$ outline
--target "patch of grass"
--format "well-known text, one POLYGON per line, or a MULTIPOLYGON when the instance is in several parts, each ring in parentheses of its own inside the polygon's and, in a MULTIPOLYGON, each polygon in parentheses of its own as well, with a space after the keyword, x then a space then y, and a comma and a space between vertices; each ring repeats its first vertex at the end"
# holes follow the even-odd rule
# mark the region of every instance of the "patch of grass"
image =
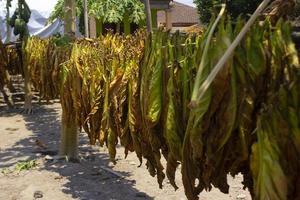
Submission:
POLYGON ((12 172, 11 171, 9 168, 3 168, 1 171, 2 174, 6 175, 12 172))
POLYGON ((32 160, 28 161, 18 162, 15 167, 15 171, 19 172, 18 173, 24 170, 30 170, 36 167, 37 165, 37 164, 36 160, 32 160))

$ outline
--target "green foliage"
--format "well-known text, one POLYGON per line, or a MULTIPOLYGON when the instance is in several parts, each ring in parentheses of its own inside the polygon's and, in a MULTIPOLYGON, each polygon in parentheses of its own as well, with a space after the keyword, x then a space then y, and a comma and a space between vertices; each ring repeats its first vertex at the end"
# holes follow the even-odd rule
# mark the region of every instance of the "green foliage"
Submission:
POLYGON ((129 16, 130 21, 135 23, 139 23, 140 21, 145 19, 144 6, 139 0, 95 0, 91 7, 90 13, 94 15, 98 18, 102 18, 104 22, 113 23, 118 23, 122 22, 125 15, 126 14, 130 15, 129 16))
MULTIPOLYGON (((54 20, 58 18, 59 19, 63 19, 64 17, 64 0, 58 0, 48 20, 48 23, 50 23, 54 21, 54 20)), ((79 17, 83 12, 83 4, 82 0, 76 0, 76 15, 79 17)), ((94 1, 90 1, 88 2, 92 2, 94 1)))
MULTIPOLYGON (((20 39, 22 40, 29 34, 28 31, 27 22, 28 24, 31 14, 31 12, 29 7, 25 1, 26 0, 18 0, 18 6, 13 15, 8 21, 10 26, 14 28, 14 34, 16 35, 20 35, 20 39)), ((11 1, 7 1, 7 8, 8 10, 10 6, 11 8, 11 1)))
POLYGON ((64 5, 64 0, 58 0, 58 1, 55 6, 54 9, 51 14, 48 20, 48 23, 50 23, 54 21, 55 19, 60 18, 58 19, 63 19, 64 11, 63 13, 64 5))
POLYGON ((54 37, 51 38, 51 42, 54 44, 56 45, 54 46, 60 47, 64 47, 70 44, 72 40, 72 39, 67 36, 63 36, 58 33, 52 36, 54 37))
MULTIPOLYGON (((234 19, 238 17, 240 15, 246 18, 248 15, 253 13, 259 4, 263 0, 250 0, 252 1, 246 0, 229 0, 231 1, 226 1, 227 10, 229 15, 234 19)), ((200 15, 200 20, 204 23, 208 23, 214 12, 214 6, 215 6, 222 3, 224 1, 220 0, 194 0, 194 3, 197 5, 198 11, 200 15)))
MULTIPOLYGON (((140 21, 145 19, 144 7, 143 3, 139 0, 89 0, 89 13, 93 15, 97 18, 101 18, 104 22, 113 23, 119 23, 123 21, 125 15, 128 14, 130 22, 139 23, 140 21)), ((48 21, 51 22, 58 18, 63 19, 64 2, 63 0, 59 0, 56 5, 48 21)), ((77 8, 76 13, 79 18, 82 18, 83 10, 83 0, 76 0, 77 8)))

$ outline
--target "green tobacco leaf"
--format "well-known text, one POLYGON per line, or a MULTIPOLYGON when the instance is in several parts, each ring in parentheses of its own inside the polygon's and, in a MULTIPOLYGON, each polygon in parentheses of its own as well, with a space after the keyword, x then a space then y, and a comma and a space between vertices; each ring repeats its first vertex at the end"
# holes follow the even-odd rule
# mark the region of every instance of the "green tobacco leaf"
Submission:
POLYGON ((251 165, 251 170, 253 175, 254 183, 254 190, 256 195, 256 199, 263 200, 269 199, 276 200, 287 200, 287 179, 280 163, 280 159, 281 153, 276 140, 273 139, 277 131, 271 125, 270 120, 274 120, 262 115, 258 120, 257 129, 258 142, 252 146, 251 165))

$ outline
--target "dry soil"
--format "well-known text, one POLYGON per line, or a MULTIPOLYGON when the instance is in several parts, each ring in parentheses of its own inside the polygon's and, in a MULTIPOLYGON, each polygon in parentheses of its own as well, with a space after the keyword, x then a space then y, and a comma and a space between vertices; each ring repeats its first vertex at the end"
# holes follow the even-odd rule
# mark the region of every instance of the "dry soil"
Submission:
MULTIPOLYGON (((52 200, 69 200, 73 199, 88 200, 186 200, 180 178, 180 174, 178 169, 177 181, 180 189, 175 192, 166 179, 163 190, 159 189, 155 178, 150 176, 144 164, 138 168, 139 163, 134 153, 130 154, 127 159, 124 159, 123 149, 119 146, 117 157, 118 160, 116 165, 110 164, 106 148, 94 147, 89 146, 85 133, 80 133, 80 163, 68 163, 64 161, 56 160, 54 155, 57 153, 59 143, 61 108, 57 101, 49 105, 34 104, 34 112, 32 115, 20 114, 20 107, 9 111, 4 105, 0 107, 0 200, 31 200, 35 199, 52 200), (19 172, 16 171, 17 164, 25 161, 36 160, 37 167, 19 172)), ((239 176, 234 179, 228 175, 228 181, 231 187, 229 194, 222 194, 218 189, 213 189, 209 192, 201 192, 200 200, 250 200, 249 192, 242 190, 242 176, 239 176)))

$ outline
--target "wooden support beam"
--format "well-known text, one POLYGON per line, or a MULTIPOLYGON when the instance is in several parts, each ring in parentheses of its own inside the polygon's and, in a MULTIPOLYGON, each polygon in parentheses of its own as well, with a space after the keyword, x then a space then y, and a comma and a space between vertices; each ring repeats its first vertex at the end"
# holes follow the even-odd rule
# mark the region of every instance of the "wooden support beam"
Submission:
POLYGON ((147 27, 147 32, 150 33, 152 32, 152 18, 151 13, 150 0, 145 0, 146 17, 147 27))
POLYGON ((84 7, 84 19, 85 33, 85 37, 88 38, 89 38, 89 22, 88 17, 89 19, 88 12, 88 5, 87 0, 85 0, 83 1, 84 7))
POLYGON ((171 9, 167 9, 166 11, 165 9, 166 23, 166 28, 167 30, 171 30, 172 28, 172 14, 171 9))
POLYGON ((96 21, 95 17, 94 16, 90 16, 89 21, 89 33, 91 38, 96 38, 97 36, 96 21))

